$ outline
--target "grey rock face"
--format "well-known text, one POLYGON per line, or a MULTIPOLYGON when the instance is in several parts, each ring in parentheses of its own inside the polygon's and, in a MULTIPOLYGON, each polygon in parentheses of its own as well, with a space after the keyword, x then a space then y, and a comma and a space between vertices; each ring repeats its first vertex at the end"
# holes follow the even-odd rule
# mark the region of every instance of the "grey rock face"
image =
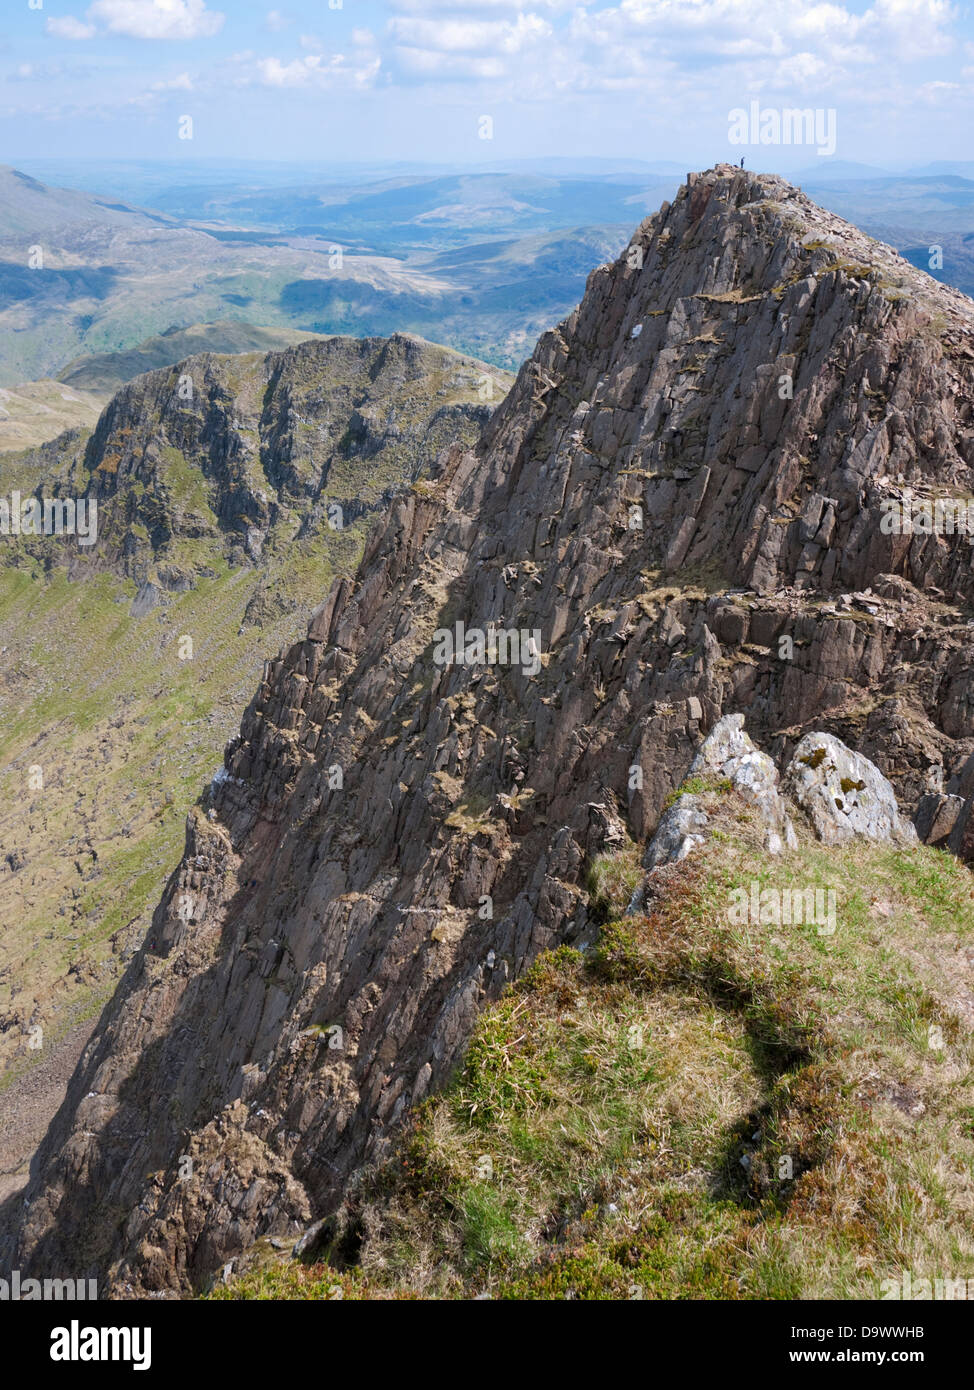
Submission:
POLYGON ((799 743, 782 779, 784 790, 808 816, 818 838, 827 844, 841 844, 858 837, 908 846, 919 842, 914 826, 901 816, 891 784, 870 760, 846 747, 841 741, 829 734, 817 732, 806 735, 799 743))
POLYGON ((704 842, 704 832, 709 822, 698 797, 690 793, 684 793, 665 812, 642 860, 643 867, 650 871, 662 864, 680 862, 698 845, 704 842))
POLYGON ((950 850, 967 863, 974 863, 974 796, 970 796, 964 803, 951 830, 947 843, 950 850))
POLYGON ((914 824, 921 842, 937 846, 941 846, 946 844, 965 805, 964 799, 956 795, 934 792, 920 798, 914 820, 914 824))

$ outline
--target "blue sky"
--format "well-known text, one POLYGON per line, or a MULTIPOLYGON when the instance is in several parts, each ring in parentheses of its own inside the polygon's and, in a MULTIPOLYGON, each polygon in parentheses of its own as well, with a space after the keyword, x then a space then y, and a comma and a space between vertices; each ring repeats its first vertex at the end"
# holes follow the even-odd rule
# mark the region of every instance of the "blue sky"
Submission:
MULTIPOLYGON (((0 24, 0 162, 35 157, 185 159, 493 161, 537 155, 592 155, 681 161, 691 168, 742 153, 728 142, 728 112, 739 106, 835 108, 838 158, 885 164, 973 158, 974 27, 971 6, 928 0, 629 0, 587 5, 548 0, 283 0, 277 5, 240 0, 4 0, 0 24), (192 141, 178 138, 183 116, 192 116, 192 141)), ((793 167, 814 162, 815 153, 744 150, 752 167, 793 167)))

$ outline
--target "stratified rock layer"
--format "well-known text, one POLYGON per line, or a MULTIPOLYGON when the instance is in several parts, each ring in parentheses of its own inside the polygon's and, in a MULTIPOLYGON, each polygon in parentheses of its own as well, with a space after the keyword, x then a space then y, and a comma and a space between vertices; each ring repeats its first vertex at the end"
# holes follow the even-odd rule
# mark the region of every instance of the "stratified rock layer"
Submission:
POLYGON ((186 849, 145 944, 101 1022, 37 1162, 26 1207, 8 1215, 10 1256, 30 1271, 91 1268, 118 1293, 187 1289, 265 1232, 288 1233, 336 1203, 352 1170, 381 1154, 410 1103, 445 1080, 459 1058, 478 1007, 539 952, 585 930, 584 865, 623 824, 637 841, 646 840, 705 732, 724 714, 747 710, 748 728, 779 763, 809 729, 834 733, 876 762, 909 808, 956 773, 973 750, 974 658, 970 652, 971 546, 967 538, 883 533, 883 500, 972 489, 973 306, 813 204, 783 181, 722 167, 696 178, 637 231, 627 254, 592 274, 582 306, 540 342, 476 452, 453 451, 432 494, 398 500, 372 536, 356 581, 336 585, 302 641, 268 666, 209 807, 190 816, 186 849), (538 632, 542 668, 434 663, 433 631, 455 625, 538 632), (193 1177, 180 1180, 179 1155, 193 1158, 193 1177))

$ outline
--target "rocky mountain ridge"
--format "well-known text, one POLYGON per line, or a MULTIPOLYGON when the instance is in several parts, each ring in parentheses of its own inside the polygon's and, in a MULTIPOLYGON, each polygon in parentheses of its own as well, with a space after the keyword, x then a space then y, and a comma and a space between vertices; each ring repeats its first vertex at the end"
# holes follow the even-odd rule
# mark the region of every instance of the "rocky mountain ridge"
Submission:
POLYGON ((39 448, 70 430, 90 431, 115 392, 125 383, 152 370, 173 365, 201 353, 232 354, 275 351, 304 342, 316 336, 296 329, 275 329, 224 320, 213 324, 197 324, 183 329, 173 327, 129 349, 83 356, 67 364, 55 379, 24 383, 8 389, 0 388, 0 453, 39 448))
POLYGON ((382 1155, 409 1106, 448 1079, 481 1007, 547 947, 583 939, 590 927, 585 866, 613 841, 647 841, 706 729, 737 711, 776 760, 789 756, 808 731, 834 735, 879 766, 907 811, 967 773, 974 677, 970 653, 971 538, 883 531, 883 501, 972 495, 974 306, 812 203, 784 181, 722 166, 689 179, 674 201, 640 226, 621 259, 592 273, 580 308, 541 341, 475 450, 451 449, 434 486, 400 497, 370 536, 356 580, 338 580, 301 641, 268 666, 208 800, 189 815, 185 857, 83 1059, 38 1158, 22 1210, 6 1212, 7 1250, 26 1268, 91 1267, 116 1295, 187 1291, 264 1234, 286 1235, 336 1205, 351 1174, 382 1155), (535 635, 541 665, 433 662, 434 636, 455 628, 535 635))
POLYGON ((32 1066, 60 1066, 53 1057, 69 1029, 86 1034, 138 941, 182 848, 184 815, 214 774, 269 653, 292 641, 337 573, 353 573, 371 520, 393 492, 421 485, 444 445, 472 444, 509 383, 504 373, 417 339, 401 336, 393 340, 334 339, 278 354, 198 355, 132 382, 109 404, 93 434, 69 434, 37 450, 0 457, 0 497, 80 497, 98 504, 98 542, 78 547, 70 536, 0 536, 0 718, 5 732, 0 768, 0 1183, 14 1182, 41 1135, 20 1123, 18 1094, 37 1115, 32 1066))
MULTIPOLYGON (((279 352, 224 355, 205 352, 137 377, 114 394, 90 435, 69 435, 9 463, 22 475, 42 474, 32 490, 96 502, 98 510, 98 544, 89 555, 71 552, 72 573, 83 573, 85 557, 96 567, 109 566, 142 584, 177 591, 192 585, 206 561, 222 554, 231 565, 258 562, 269 541, 283 545, 346 529, 386 500, 393 490, 427 473, 440 450, 459 437, 474 438, 509 385, 505 373, 405 334, 387 339, 319 338, 279 352)), ((23 553, 56 562, 60 553, 47 543, 24 540, 23 553)))

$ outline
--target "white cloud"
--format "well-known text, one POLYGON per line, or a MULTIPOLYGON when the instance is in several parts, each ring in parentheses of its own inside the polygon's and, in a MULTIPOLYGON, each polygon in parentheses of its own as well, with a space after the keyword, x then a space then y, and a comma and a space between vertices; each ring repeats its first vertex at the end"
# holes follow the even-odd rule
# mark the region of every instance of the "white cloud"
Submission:
POLYGON ((918 96, 927 103, 936 105, 947 99, 951 98, 955 93, 962 90, 959 83, 943 81, 931 81, 921 86, 918 90, 918 96))
MULTIPOLYGON (((965 56, 955 28, 959 12, 948 0, 764 0, 756 10, 753 0, 612 0, 602 9, 581 0, 387 0, 394 12, 377 40, 386 83, 456 92, 477 87, 484 101, 549 102, 606 95, 612 102, 625 95, 635 109, 671 113, 683 126, 703 129, 709 140, 725 119, 720 113, 761 92, 774 92, 777 100, 835 106, 860 126, 867 110, 902 111, 918 99, 910 68, 955 52, 958 61, 931 75, 955 82, 965 56)), ((937 88, 920 98, 928 104, 947 97, 937 88)))
MULTIPOLYGON (((267 0, 252 5, 257 27, 263 30, 263 51, 239 53, 193 72, 194 91, 232 91, 236 87, 260 87, 297 101, 321 92, 420 87, 425 105, 465 99, 526 104, 557 106, 572 120, 584 109, 623 114, 618 129, 656 130, 664 119, 689 138, 722 139, 726 111, 759 94, 787 104, 837 107, 843 132, 873 126, 885 136, 892 120, 908 126, 910 112, 957 111, 970 103, 974 43, 960 21, 959 0, 764 0, 756 7, 753 0, 386 0, 386 16, 367 29, 372 16, 345 13, 349 27, 338 36, 327 19, 326 0, 298 10, 291 0, 267 0)), ((194 38, 219 31, 224 19, 220 0, 74 0, 81 17, 49 20, 48 29, 64 38, 94 29, 149 38, 194 38)), ((165 84, 158 84, 154 101, 163 103, 165 84)))
POLYGON ((310 56, 304 60, 296 59, 286 65, 274 57, 258 60, 257 71, 265 85, 285 87, 293 87, 306 85, 319 62, 316 57, 310 56))
POLYGON ((188 73, 183 73, 169 80, 161 80, 153 84, 151 90, 157 92, 185 90, 190 91, 194 90, 194 85, 188 73))
POLYGON ((871 40, 875 35, 900 58, 912 60, 945 55, 955 44, 946 29, 957 13, 947 0, 875 0, 875 4, 863 15, 863 37, 871 40))
POLYGON ((817 55, 806 51, 794 54, 784 59, 777 65, 777 69, 771 81, 771 85, 784 89, 797 88, 806 88, 816 83, 826 85, 829 74, 829 64, 817 55))
MULTIPOLYGON (((302 33, 299 38, 299 46, 307 52, 320 54, 328 48, 329 42, 318 33, 302 33)), ((368 47, 375 48, 377 44, 375 33, 366 28, 354 28, 350 37, 351 44, 356 47, 368 47)))
MULTIPOLYGON (((393 10, 412 14, 449 13, 468 16, 475 15, 494 17, 504 14, 518 15, 523 11, 525 0, 390 0, 390 5, 393 10)), ((572 9, 577 7, 577 0, 533 0, 535 8, 551 11, 572 9)))
POLYGON ((207 10, 206 0, 95 0, 87 12, 88 19, 105 25, 109 32, 131 37, 147 39, 194 39, 213 36, 222 28, 225 17, 221 12, 207 10))
POLYGON ((344 54, 335 54, 329 57, 320 53, 307 55, 286 63, 274 57, 260 59, 239 80, 246 85, 253 84, 281 88, 298 88, 313 87, 320 88, 343 87, 363 88, 371 86, 377 77, 382 63, 378 56, 350 60, 344 54))
POLYGON ((567 23, 567 37, 577 53, 585 54, 582 72, 597 78, 625 72, 635 50, 648 59, 671 61, 691 84, 697 75, 710 72, 709 89, 721 78, 755 90, 765 87, 806 91, 847 88, 851 97, 859 93, 863 74, 883 65, 905 64, 947 54, 955 45, 949 29, 957 14, 947 0, 876 0, 862 12, 828 0, 764 0, 758 25, 752 0, 682 0, 678 6, 667 0, 620 0, 619 5, 598 11, 576 10, 567 23))
POLYGON ((397 49, 397 59, 401 70, 404 74, 423 80, 440 77, 448 81, 470 78, 486 80, 498 80, 507 76, 507 68, 497 57, 477 57, 468 54, 462 55, 450 54, 404 45, 397 49))
POLYGON ((551 26, 537 16, 520 14, 515 23, 466 19, 437 20, 414 18, 395 19, 390 22, 389 31, 394 40, 408 47, 441 52, 469 53, 482 58, 497 52, 514 53, 551 34, 551 26))
POLYGON ((96 30, 94 25, 85 23, 75 17, 69 16, 49 17, 46 21, 46 32, 55 37, 75 41, 86 40, 94 37, 96 30))

